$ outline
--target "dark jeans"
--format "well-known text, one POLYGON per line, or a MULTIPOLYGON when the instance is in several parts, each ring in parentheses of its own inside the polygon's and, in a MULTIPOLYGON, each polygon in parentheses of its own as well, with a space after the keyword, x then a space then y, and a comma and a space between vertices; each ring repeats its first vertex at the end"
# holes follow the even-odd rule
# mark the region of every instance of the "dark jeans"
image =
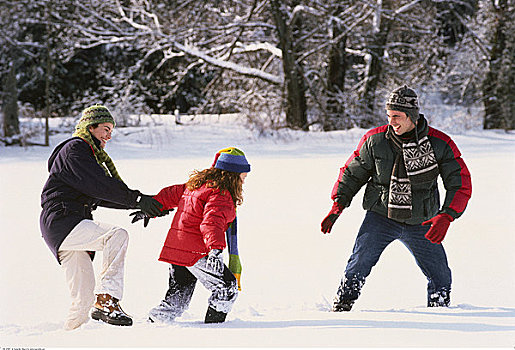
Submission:
POLYGON ((344 278, 338 291, 339 299, 354 300, 358 298, 362 287, 373 266, 377 263, 382 253, 389 244, 397 239, 405 245, 415 258, 417 264, 428 280, 428 303, 439 293, 449 294, 451 286, 451 274, 444 249, 441 244, 434 244, 424 237, 430 226, 410 225, 400 223, 373 212, 369 211, 366 215, 356 239, 352 254, 347 265, 344 278))

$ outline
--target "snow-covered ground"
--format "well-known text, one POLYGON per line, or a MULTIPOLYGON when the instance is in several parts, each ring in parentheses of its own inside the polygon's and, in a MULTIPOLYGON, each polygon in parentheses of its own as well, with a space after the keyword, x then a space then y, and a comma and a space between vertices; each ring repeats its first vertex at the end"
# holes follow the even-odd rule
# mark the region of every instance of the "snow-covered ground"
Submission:
MULTIPOLYGON (((227 346, 252 347, 312 346, 355 347, 515 347, 515 218, 515 135, 497 131, 469 131, 452 135, 472 174, 473 194, 465 215, 452 224, 444 242, 453 274, 452 306, 448 308, 425 308, 426 282, 407 249, 397 241, 388 247, 367 281, 361 297, 350 313, 330 313, 329 309, 364 214, 361 204, 362 191, 339 219, 330 235, 320 233, 320 222, 332 205, 329 195, 339 170, 355 147, 364 131, 359 129, 326 133, 308 133, 285 130, 262 136, 238 123, 219 120, 214 123, 198 117, 181 126, 166 121, 145 128, 119 128, 107 148, 125 182, 132 188, 152 195, 165 186, 185 181, 192 170, 210 167, 215 151, 227 146, 237 146, 245 151, 252 168, 245 185, 245 202, 239 210, 239 243, 243 268, 241 293, 226 323, 219 325, 202 324, 209 294, 198 284, 190 309, 173 326, 146 323, 148 310, 159 302, 167 289, 167 265, 156 261, 171 220, 171 216, 153 220, 147 228, 129 223, 129 211, 98 209, 95 219, 117 224, 130 230, 130 242, 126 265, 126 282, 122 307, 134 317, 135 325, 126 329, 92 321, 69 333, 61 329, 70 302, 63 274, 41 237, 38 221, 40 192, 47 176, 46 161, 53 147, 68 136, 62 133, 51 137, 51 147, 0 147, 0 347, 178 347, 227 346)), ((100 253, 94 263, 99 268, 100 253)))

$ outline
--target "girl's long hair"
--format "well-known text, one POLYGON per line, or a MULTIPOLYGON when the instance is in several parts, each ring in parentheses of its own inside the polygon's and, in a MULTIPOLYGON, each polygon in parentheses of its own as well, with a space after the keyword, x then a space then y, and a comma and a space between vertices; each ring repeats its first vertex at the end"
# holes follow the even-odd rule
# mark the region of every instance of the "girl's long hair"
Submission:
POLYGON ((227 171, 212 167, 204 170, 194 170, 186 184, 187 190, 194 190, 199 188, 206 184, 207 187, 219 189, 221 191, 228 191, 232 198, 235 206, 240 205, 243 201, 242 193, 243 189, 242 187, 243 183, 240 177, 240 173, 227 171))

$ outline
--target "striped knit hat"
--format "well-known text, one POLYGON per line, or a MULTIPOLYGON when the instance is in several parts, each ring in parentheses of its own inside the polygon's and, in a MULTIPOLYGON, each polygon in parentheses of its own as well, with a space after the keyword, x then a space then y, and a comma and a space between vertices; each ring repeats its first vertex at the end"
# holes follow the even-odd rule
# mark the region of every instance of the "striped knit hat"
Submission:
POLYGON ((386 110, 392 110, 396 111, 405 112, 410 119, 415 123, 419 118, 419 113, 418 98, 416 92, 412 89, 404 85, 405 86, 396 89, 391 92, 387 100, 386 105, 386 110))
POLYGON ((245 173, 250 172, 250 165, 245 157, 244 153, 239 149, 235 147, 228 147, 217 152, 212 167, 228 171, 240 173, 245 173))
POLYGON ((101 105, 94 105, 84 109, 83 113, 75 128, 74 137, 80 137, 92 147, 95 159, 102 168, 107 176, 113 177, 123 182, 112 160, 105 150, 97 145, 94 141, 91 132, 87 129, 91 125, 109 122, 115 125, 114 119, 107 108, 101 105))
POLYGON ((113 124, 115 127, 115 121, 107 107, 100 105, 96 104, 87 108, 83 110, 82 115, 76 127, 77 130, 86 128, 91 125, 96 124, 104 123, 108 122, 113 124))

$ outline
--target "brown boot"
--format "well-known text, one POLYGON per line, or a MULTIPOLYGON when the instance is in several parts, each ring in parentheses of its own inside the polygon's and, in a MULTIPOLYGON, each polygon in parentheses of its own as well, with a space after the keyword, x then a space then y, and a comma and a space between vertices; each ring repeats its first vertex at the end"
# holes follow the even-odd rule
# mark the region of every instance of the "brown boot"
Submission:
POLYGON ((112 325, 125 326, 131 326, 133 322, 131 318, 123 311, 119 304, 119 300, 115 298, 108 294, 97 294, 97 300, 93 308, 91 313, 91 317, 95 320, 102 320, 102 321, 112 325))

